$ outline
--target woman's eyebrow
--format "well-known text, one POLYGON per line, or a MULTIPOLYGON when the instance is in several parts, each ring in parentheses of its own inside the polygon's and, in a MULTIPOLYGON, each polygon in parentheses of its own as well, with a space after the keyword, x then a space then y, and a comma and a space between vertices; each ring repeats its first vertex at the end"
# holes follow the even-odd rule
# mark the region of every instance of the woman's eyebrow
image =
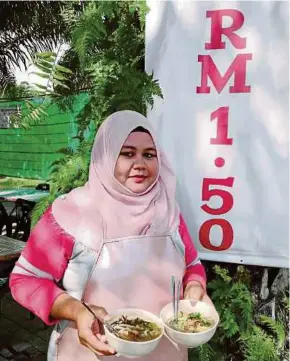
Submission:
POLYGON ((123 144, 122 149, 125 148, 136 150, 136 147, 132 146, 127 145, 129 146, 125 145, 124 145, 123 144))
MULTIPOLYGON (((130 149, 134 150, 138 149, 136 147, 127 145, 123 145, 122 149, 127 148, 125 149, 130 149)), ((143 149, 146 151, 153 151, 157 152, 156 148, 152 147, 150 147, 148 148, 143 149)))

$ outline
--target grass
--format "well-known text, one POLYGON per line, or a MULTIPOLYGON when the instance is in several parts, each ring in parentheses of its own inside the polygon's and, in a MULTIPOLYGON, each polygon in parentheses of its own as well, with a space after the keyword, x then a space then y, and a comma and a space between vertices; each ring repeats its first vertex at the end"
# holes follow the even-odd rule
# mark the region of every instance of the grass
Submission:
POLYGON ((14 188, 29 187, 33 188, 40 183, 43 183, 46 182, 38 179, 37 180, 33 179, 17 178, 10 177, 6 177, 1 179, 0 180, 0 189, 14 188))

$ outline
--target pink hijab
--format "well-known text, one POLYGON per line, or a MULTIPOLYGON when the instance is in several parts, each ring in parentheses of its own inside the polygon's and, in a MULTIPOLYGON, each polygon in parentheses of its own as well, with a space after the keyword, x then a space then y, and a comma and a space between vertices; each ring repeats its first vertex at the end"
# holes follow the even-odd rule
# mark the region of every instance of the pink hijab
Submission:
POLYGON ((82 187, 77 188, 55 200, 52 206, 52 212, 56 221, 64 230, 75 238, 80 240, 89 247, 96 248, 102 238, 119 238, 140 235, 158 235, 167 234, 177 229, 179 222, 179 209, 175 200, 176 178, 164 154, 161 150, 151 125, 144 116, 134 111, 125 110, 117 112, 109 116, 102 124, 97 133, 92 150, 88 182, 82 187), (143 193, 134 193, 118 182, 114 177, 114 169, 121 148, 129 134, 140 125, 149 131, 156 146, 159 165, 159 173, 155 182, 143 193))

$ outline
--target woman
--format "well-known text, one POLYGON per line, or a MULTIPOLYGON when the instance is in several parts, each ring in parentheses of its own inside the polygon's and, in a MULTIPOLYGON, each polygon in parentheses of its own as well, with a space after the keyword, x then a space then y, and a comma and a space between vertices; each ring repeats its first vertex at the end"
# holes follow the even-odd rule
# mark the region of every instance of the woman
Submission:
MULTIPOLYGON (((49 325, 56 325, 51 337, 48 354, 48 360, 72 361, 76 360, 91 361, 107 359, 123 361, 123 357, 114 356, 115 352, 107 343, 101 329, 101 323, 107 313, 122 307, 137 307, 158 314, 163 306, 171 301, 170 279, 173 274, 184 282, 182 296, 211 302, 206 293, 206 281, 204 269, 200 262, 176 203, 175 196, 176 180, 165 156, 159 147, 154 132, 145 117, 133 111, 120 111, 107 118, 98 131, 92 151, 88 183, 56 199, 37 224, 32 232, 25 248, 14 269, 10 279, 10 287, 14 298, 49 325), (97 321, 81 301, 89 305, 96 315, 97 321)), ((141 361, 187 361, 187 349, 176 348, 164 337, 157 349, 141 361)))

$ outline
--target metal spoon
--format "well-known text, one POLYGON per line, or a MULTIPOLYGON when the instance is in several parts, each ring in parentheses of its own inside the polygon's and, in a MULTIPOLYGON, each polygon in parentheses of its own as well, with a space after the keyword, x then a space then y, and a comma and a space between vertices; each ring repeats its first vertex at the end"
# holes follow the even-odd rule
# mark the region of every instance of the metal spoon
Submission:
POLYGON ((106 321, 104 323, 105 327, 106 326, 109 331, 110 332, 117 336, 118 338, 119 336, 119 335, 117 331, 115 331, 114 327, 106 321))
POLYGON ((181 282, 182 281, 178 280, 177 287, 176 303, 176 318, 178 318, 179 310, 179 305, 181 290, 181 282))
MULTIPOLYGON (((106 320, 104 323, 110 332, 114 334, 118 337, 119 337, 118 334, 111 325, 112 324, 109 324, 106 320)), ((97 317, 91 308, 83 301, 81 301, 81 302, 86 309, 93 315, 96 320, 97 318, 97 317)))
POLYGON ((173 313, 173 318, 175 321, 176 317, 176 302, 175 293, 176 295, 175 288, 175 277, 173 274, 171 277, 171 287, 172 297, 173 313))
POLYGON ((171 285, 173 309, 174 320, 176 320, 178 318, 179 308, 179 303, 181 290, 181 286, 182 284, 180 280, 177 281, 174 275, 171 278, 171 285))

